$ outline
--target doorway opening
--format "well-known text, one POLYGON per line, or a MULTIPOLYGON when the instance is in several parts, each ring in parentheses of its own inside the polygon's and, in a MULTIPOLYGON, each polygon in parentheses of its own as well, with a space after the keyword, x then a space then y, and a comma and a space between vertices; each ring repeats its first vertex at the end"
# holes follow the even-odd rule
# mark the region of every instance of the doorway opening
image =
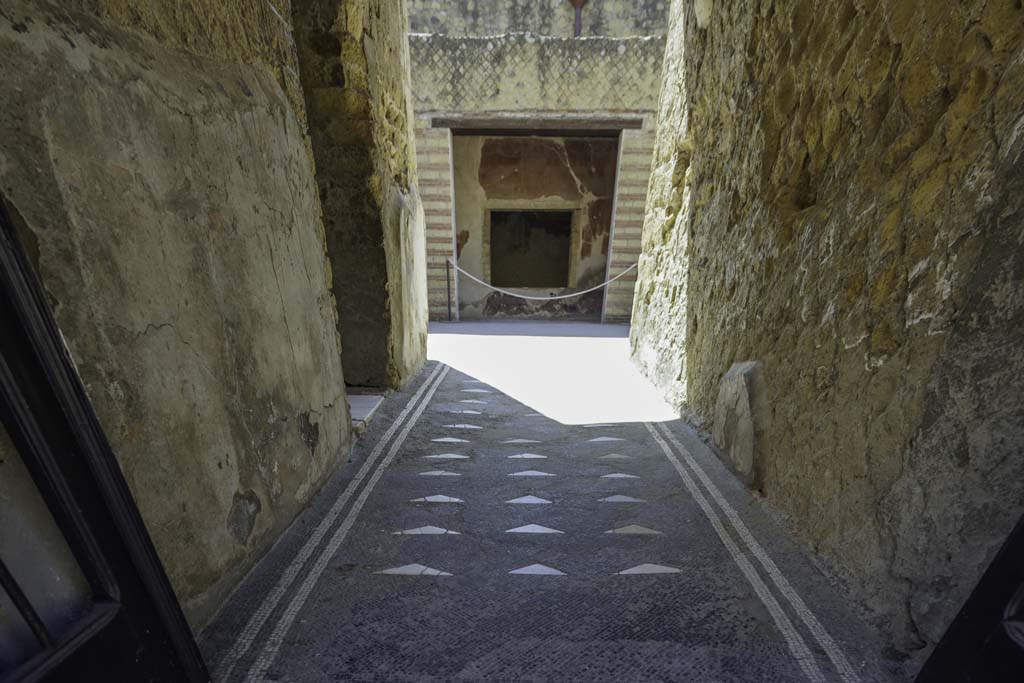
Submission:
POLYGON ((570 247, 572 239, 573 211, 547 210, 491 210, 489 215, 490 229, 490 260, 492 283, 500 287, 568 287, 570 278, 570 247))
POLYGON ((453 285, 458 319, 510 318, 531 319, 601 320, 605 291, 599 288, 580 293, 604 282, 608 270, 618 162, 619 138, 605 135, 517 135, 504 132, 493 135, 455 134, 451 137, 453 222, 452 248, 457 266, 469 277, 457 278, 453 285))

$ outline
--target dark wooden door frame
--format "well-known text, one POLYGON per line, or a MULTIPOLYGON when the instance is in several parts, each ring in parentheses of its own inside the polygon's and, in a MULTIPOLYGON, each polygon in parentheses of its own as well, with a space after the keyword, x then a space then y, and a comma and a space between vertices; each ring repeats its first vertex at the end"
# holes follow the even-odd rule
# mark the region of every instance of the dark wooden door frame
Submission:
MULTIPOLYGON (((7 207, 0 198, 0 417, 76 558, 92 590, 92 606, 65 635, 50 638, 39 622, 32 626, 43 648, 36 656, 0 677, 4 680, 64 680, 209 681, 209 674, 172 588, 45 299, 42 288, 21 247, 7 207)), ((14 580, 5 570, 5 580, 14 580)))
POLYGON ((1024 517, 1012 531, 917 676, 916 683, 982 683, 1015 682, 1024 680, 1024 517))

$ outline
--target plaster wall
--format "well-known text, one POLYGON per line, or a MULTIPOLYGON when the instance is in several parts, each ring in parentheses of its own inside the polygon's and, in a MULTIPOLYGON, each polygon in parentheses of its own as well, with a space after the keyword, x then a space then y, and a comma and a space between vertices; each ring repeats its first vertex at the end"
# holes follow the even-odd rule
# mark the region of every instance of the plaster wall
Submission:
POLYGON ((296 61, 281 20, 268 11, 200 0, 159 6, 143 2, 62 2, 7 0, 0 9, 0 190, 19 227, 20 237, 42 281, 61 330, 171 580, 193 626, 200 628, 239 578, 300 509, 349 450, 350 426, 318 197, 294 69, 296 61))
POLYGON ((1024 509, 1024 282, 1024 9, 1011 0, 946 3, 833 1, 673 3, 632 333, 633 357, 676 404, 709 421, 723 375, 735 361, 761 361, 770 414, 758 450, 765 496, 790 516, 803 540, 836 563, 905 651, 925 652, 940 636, 1024 509))

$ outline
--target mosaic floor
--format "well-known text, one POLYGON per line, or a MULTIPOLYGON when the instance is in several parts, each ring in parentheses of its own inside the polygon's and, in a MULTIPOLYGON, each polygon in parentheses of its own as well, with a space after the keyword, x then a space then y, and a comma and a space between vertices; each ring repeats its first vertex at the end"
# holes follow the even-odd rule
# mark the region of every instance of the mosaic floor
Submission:
POLYGON ((216 620, 202 634, 203 647, 218 681, 896 681, 881 644, 798 546, 683 422, 562 425, 472 377, 432 362, 408 390, 388 396, 349 461, 245 581, 216 620))

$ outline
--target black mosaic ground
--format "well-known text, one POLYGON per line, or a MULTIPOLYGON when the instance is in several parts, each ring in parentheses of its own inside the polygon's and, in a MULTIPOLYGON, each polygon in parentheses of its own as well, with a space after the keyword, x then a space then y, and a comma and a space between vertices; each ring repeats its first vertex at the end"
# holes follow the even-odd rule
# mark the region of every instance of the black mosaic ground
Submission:
MULTIPOLYGON (((644 424, 619 424, 602 428, 559 424, 452 369, 377 485, 291 627, 265 679, 281 681, 807 681, 771 617, 644 424), (445 577, 386 576, 374 572, 415 562, 453 574, 445 577), (681 569, 677 574, 621 576, 615 573, 647 562, 681 569), (535 563, 557 568, 567 576, 519 576, 508 571, 535 563), (429 525, 455 530, 462 535, 400 536, 391 532, 429 525), (603 532, 632 523, 660 531, 661 535, 621 536, 603 532), (454 496, 466 502, 453 505, 415 504, 409 500, 435 494, 454 496), (563 534, 512 534, 505 531, 529 523, 559 529, 563 534), (552 505, 512 505, 504 502, 528 494, 552 500, 552 505), (604 504, 598 500, 617 493, 646 500, 637 504, 604 504), (448 452, 471 456, 468 460, 430 461, 422 456, 448 452), (552 473, 555 477, 519 478, 508 474, 530 468, 552 473), (459 477, 421 477, 430 468, 459 472, 459 477), (470 440, 464 444, 433 443, 431 439, 451 436, 470 440), (547 455, 546 459, 507 459, 521 451, 547 455), (612 471, 636 474, 640 479, 601 479, 612 471), (444 424, 478 424, 482 430, 449 429, 444 424), (537 439, 538 444, 501 444, 511 438, 537 439), (632 456, 627 460, 601 460, 609 452, 632 456), (590 443, 603 435, 625 441, 590 443), (450 412, 466 409, 482 411, 480 416, 450 412), (476 397, 487 405, 458 403, 476 397), (476 387, 491 394, 467 393, 476 387)), ((737 511, 841 648, 863 681, 894 680, 895 663, 882 658, 883 644, 860 622, 825 578, 684 423, 668 425, 737 511)), ((388 397, 350 460, 248 578, 201 637, 211 668, 216 666, 314 528, 431 370, 429 366, 408 390, 388 397)), ((294 585, 229 678, 242 681, 294 591, 294 585)), ((840 680, 812 637, 780 598, 828 680, 840 680)))

